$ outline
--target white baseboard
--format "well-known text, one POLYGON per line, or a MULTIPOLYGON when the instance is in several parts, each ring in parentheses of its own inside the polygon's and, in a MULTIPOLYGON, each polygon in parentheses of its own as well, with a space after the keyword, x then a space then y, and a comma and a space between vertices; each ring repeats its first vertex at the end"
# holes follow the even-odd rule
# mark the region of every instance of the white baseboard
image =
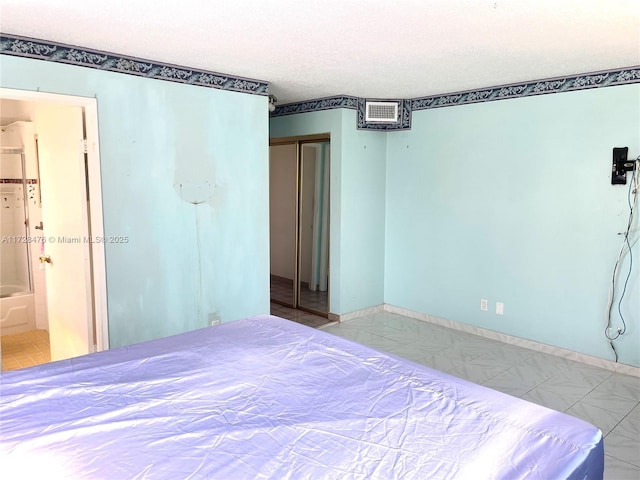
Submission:
POLYGON ((379 313, 384 311, 384 305, 379 305, 377 306, 368 308, 344 314, 339 315, 335 314, 329 314, 329 319, 333 321, 343 322, 368 315, 379 313))
POLYGON ((473 334, 482 337, 503 342, 509 344, 583 363, 618 373, 636 377, 640 377, 640 367, 619 363, 613 361, 534 341, 475 326, 456 321, 445 319, 427 314, 386 304, 337 316, 337 321, 342 322, 384 311, 423 321, 455 330, 473 334))

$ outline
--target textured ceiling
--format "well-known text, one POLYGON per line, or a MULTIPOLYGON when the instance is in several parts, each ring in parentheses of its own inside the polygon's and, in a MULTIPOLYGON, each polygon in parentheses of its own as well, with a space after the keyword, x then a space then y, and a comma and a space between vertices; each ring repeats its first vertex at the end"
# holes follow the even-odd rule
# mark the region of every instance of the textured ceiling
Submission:
POLYGON ((615 68, 640 65, 640 1, 636 0, 343 0, 185 0, 176 3, 156 0, 0 0, 0 28, 3 32, 267 81, 280 103, 337 95, 386 98, 410 98, 615 68))

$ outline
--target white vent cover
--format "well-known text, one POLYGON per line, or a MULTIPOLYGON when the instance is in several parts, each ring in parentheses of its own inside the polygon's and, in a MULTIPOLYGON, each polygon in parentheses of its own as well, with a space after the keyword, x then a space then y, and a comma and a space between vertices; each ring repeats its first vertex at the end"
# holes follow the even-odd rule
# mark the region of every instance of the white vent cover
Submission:
POLYGON ((389 123, 398 123, 398 103, 396 102, 367 101, 365 105, 366 117, 366 122, 389 123))

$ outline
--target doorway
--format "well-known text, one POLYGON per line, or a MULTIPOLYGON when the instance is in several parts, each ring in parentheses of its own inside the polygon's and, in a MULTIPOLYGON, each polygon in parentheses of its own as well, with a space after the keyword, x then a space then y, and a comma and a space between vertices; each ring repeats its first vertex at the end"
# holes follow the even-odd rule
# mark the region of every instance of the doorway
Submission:
POLYGON ((272 302, 326 317, 329 313, 330 288, 329 275, 329 233, 330 139, 328 135, 282 139, 272 139, 270 143, 270 289, 272 302))
MULTIPOLYGON (((14 282, 9 278, 2 278, 2 284, 19 284, 23 287, 0 299, 3 370, 30 366, 29 361, 45 364, 46 356, 33 357, 49 343, 49 360, 60 360, 108 348, 108 327, 106 309, 106 293, 99 151, 98 147, 97 104, 96 99, 5 89, 0 89, 0 106, 3 135, 1 145, 3 152, 8 148, 21 151, 24 167, 21 175, 4 168, 7 155, 3 153, 0 173, 2 185, 15 184, 23 189, 15 192, 16 207, 20 194, 24 201, 23 218, 19 233, 3 237, 11 240, 12 255, 6 255, 3 247, 3 264, 16 261, 27 267, 21 270, 25 282, 14 282)), ((3 209, 3 229, 6 221, 3 209)))

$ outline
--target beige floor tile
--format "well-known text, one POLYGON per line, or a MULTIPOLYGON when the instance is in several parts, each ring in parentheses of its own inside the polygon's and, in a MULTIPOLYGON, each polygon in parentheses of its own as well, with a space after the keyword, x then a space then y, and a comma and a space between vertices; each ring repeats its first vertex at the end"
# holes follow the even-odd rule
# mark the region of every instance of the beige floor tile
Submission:
POLYGON ((46 363, 50 361, 49 333, 45 330, 34 330, 32 331, 10 335, 5 335, 0 338, 2 353, 2 367, 3 371, 19 369, 46 363))

